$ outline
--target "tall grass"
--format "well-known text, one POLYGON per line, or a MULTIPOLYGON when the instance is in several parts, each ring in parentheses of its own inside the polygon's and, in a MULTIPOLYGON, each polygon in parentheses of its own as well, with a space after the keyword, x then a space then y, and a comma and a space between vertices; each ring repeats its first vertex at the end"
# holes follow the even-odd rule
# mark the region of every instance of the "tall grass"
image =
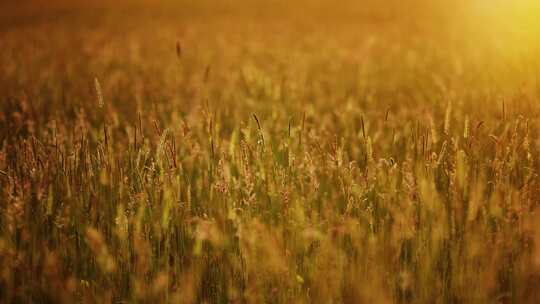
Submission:
POLYGON ((371 3, 369 17, 354 19, 342 7, 324 12, 311 7, 315 19, 304 20, 278 9, 254 21, 248 8, 230 22, 227 8, 215 9, 213 22, 204 17, 210 12, 191 8, 193 14, 171 12, 148 5, 148 9, 129 16, 113 10, 101 17, 73 19, 71 15, 10 26, 1 31, 0 81, 0 303, 138 303, 494 303, 535 303, 540 301, 540 232, 538 206, 540 194, 538 61, 533 40, 524 48, 495 49, 499 42, 467 32, 466 26, 450 19, 424 16, 421 6, 411 8, 420 19, 385 14, 381 7, 371 3), (318 20, 333 27, 310 28, 318 20), (283 13, 282 23, 266 17, 283 13), (440 27, 435 37, 426 26, 440 27), (144 20, 155 27, 140 26, 144 20))

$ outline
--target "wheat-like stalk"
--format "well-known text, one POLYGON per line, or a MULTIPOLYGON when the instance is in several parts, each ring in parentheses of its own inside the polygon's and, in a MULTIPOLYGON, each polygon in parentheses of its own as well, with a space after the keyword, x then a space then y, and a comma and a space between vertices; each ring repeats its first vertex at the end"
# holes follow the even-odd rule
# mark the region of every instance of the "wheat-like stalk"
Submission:
POLYGON ((467 115, 465 118, 464 129, 464 133, 463 137, 466 139, 468 139, 469 135, 469 127, 470 121, 469 123, 469 118, 467 115))
POLYGON ((102 108, 104 105, 104 101, 103 97, 102 88, 100 83, 97 77, 95 77, 94 80, 94 85, 96 93, 98 105, 98 107, 102 108))
POLYGON ((451 101, 450 101, 447 106, 445 114, 444 125, 444 132, 447 136, 449 133, 449 132, 451 121, 452 103, 451 101))

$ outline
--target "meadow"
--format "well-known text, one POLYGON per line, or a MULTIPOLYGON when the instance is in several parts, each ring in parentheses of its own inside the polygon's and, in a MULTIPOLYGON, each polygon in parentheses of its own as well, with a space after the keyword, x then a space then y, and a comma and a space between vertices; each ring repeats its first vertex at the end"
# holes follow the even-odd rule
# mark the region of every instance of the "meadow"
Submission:
POLYGON ((0 3, 0 303, 540 303, 540 20, 540 5, 531 0, 387 1, 248 1, 99 1, 26 1, 0 3))

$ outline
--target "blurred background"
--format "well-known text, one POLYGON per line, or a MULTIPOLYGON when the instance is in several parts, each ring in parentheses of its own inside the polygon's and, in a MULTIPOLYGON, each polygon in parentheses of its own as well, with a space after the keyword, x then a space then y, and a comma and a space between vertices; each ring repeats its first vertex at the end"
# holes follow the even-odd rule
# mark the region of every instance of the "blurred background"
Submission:
MULTIPOLYGON (((321 82, 342 93, 325 94, 340 103, 351 96, 364 96, 369 89, 383 107, 397 103, 384 100, 397 98, 402 106, 422 104, 434 96, 449 96, 469 102, 473 100, 500 101, 502 95, 513 95, 539 91, 538 82, 540 39, 540 3, 532 0, 505 1, 501 0, 445 1, 441 0, 329 1, 240 0, 236 1, 145 1, 35 1, 3 1, 0 10, 0 36, 3 50, 0 55, 3 72, 0 76, 0 89, 4 96, 19 96, 22 92, 51 105, 62 103, 62 109, 73 107, 73 111, 92 98, 92 82, 95 77, 102 80, 105 93, 122 113, 132 120, 136 109, 129 104, 138 99, 138 111, 144 111, 149 99, 171 101, 188 112, 200 91, 200 80, 206 68, 211 65, 214 84, 210 84, 211 100, 230 100, 241 79, 252 70, 261 72, 275 82, 286 80, 301 87, 306 83, 321 82), (177 43, 181 47, 182 64, 178 64, 177 43), (179 86, 183 87, 180 93, 170 90, 179 86)), ((254 103, 248 110, 258 110, 254 103)))

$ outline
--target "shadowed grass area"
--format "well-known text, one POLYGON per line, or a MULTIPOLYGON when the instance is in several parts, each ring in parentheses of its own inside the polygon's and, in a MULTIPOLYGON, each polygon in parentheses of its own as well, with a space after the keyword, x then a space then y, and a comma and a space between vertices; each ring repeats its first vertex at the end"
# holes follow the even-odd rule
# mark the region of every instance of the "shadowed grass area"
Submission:
POLYGON ((521 0, 514 7, 502 2, 488 5, 482 0, 449 4, 442 1, 378 2, 269 1, 262 3, 246 0, 237 2, 120 2, 116 4, 24 1, 19 4, 4 3, 0 17, 0 302, 5 303, 464 303, 537 303, 540 299, 539 153, 540 105, 537 5, 521 0))

